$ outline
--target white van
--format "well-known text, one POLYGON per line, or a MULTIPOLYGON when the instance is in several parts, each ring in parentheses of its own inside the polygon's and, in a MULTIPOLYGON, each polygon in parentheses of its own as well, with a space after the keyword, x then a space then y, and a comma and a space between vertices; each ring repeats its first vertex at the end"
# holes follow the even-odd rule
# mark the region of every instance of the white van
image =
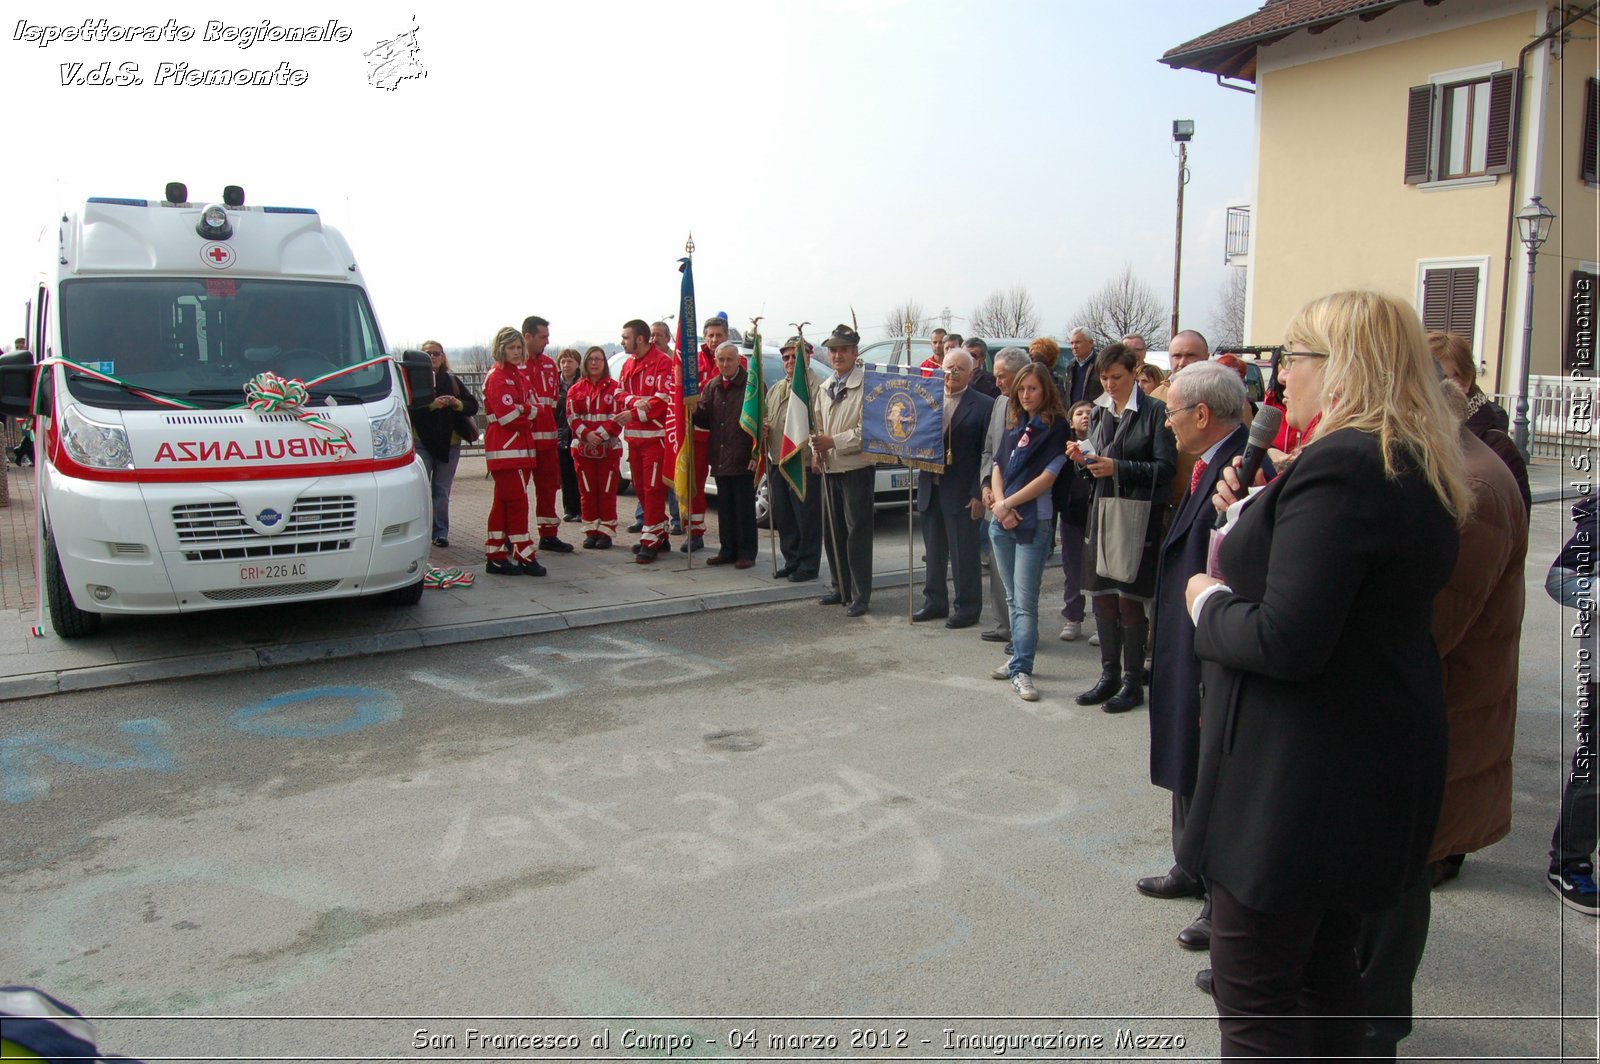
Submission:
POLYGON ((28 328, 31 350, 0 357, 0 413, 36 416, 36 459, 39 464, 43 580, 54 628, 64 639, 92 634, 104 614, 171 613, 382 593, 398 604, 420 599, 430 543, 430 493, 425 470, 415 453, 407 405, 431 399, 431 370, 421 353, 388 356, 355 259, 343 238, 309 208, 245 207, 242 189, 230 185, 219 203, 191 204, 184 185, 173 183, 162 201, 97 197, 62 215, 52 264, 30 304, 28 328), (246 387, 287 379, 293 403, 246 387))

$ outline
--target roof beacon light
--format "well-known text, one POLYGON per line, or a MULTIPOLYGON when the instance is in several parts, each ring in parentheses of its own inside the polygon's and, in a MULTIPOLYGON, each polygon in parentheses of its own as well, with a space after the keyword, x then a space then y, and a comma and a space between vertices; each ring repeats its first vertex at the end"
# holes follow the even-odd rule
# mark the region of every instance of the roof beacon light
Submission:
POLYGON ((167 201, 174 204, 182 204, 187 202, 187 186, 181 182, 170 182, 166 185, 165 196, 167 201))
POLYGON ((223 205, 214 203, 206 206, 196 227, 198 233, 203 239, 219 241, 227 239, 233 235, 233 229, 223 205))
POLYGON ((224 187, 223 200, 228 207, 239 208, 245 204, 245 194, 242 186, 229 185, 224 187))

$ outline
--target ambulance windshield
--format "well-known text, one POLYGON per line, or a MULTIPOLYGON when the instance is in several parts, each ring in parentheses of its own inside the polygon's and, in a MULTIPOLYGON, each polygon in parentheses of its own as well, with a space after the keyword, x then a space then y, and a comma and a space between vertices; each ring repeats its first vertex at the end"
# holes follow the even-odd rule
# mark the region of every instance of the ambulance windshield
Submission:
POLYGON ((60 354, 86 371, 66 374, 70 389, 82 402, 129 410, 177 404, 219 409, 244 403, 246 383, 266 371, 307 384, 313 405, 372 401, 390 394, 391 376, 386 361, 345 372, 384 356, 382 342, 362 288, 352 285, 292 281, 202 277, 138 279, 79 279, 62 284, 60 354))

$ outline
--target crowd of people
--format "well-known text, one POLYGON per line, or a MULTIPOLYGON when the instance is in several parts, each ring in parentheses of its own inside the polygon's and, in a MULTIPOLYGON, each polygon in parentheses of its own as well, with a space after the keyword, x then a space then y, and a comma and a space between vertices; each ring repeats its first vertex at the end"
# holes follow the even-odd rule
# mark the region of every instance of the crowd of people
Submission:
MULTIPOLYGON (((1145 360, 1142 336, 1096 348, 1087 330, 1072 330, 1066 352, 1048 336, 990 354, 984 342, 936 330, 924 373, 942 372, 944 462, 917 474, 916 497, 927 566, 915 622, 976 627, 988 598, 994 622, 978 634, 1007 648, 992 676, 1035 701, 1042 572, 1058 546, 1062 569, 1061 641, 1078 641, 1091 614, 1102 670, 1076 702, 1121 714, 1148 702, 1150 781, 1171 794, 1172 868, 1134 884, 1146 897, 1204 900, 1177 943, 1212 955, 1196 982, 1216 999, 1226 1056, 1392 1056, 1411 1027, 1411 986, 1426 944, 1430 890, 1460 874, 1467 855, 1506 836, 1530 494, 1524 461, 1507 434, 1508 416, 1477 387, 1470 346, 1452 333, 1426 333, 1409 305, 1371 292, 1345 292, 1313 301, 1295 318, 1260 402, 1283 415, 1247 490, 1239 474, 1257 407, 1246 388, 1247 365, 1188 329, 1171 338, 1167 372, 1145 360)), ((628 360, 614 381, 601 348, 544 356, 547 322, 535 317, 498 335, 484 397, 486 455, 496 488, 488 535, 489 572, 543 574, 536 550, 571 550, 556 538, 557 445, 571 462, 588 549, 613 545, 620 450, 626 444, 642 511, 637 559, 647 564, 667 549, 665 439, 677 382, 663 327, 630 320, 621 333, 628 360), (528 530, 530 483, 539 538, 528 530)), ((834 374, 817 380, 801 337, 782 345, 785 377, 769 386, 759 448, 741 423, 748 370, 720 318, 706 323, 686 551, 703 545, 705 476, 716 476, 721 547, 707 563, 749 568, 756 556, 755 471, 783 455, 795 363, 805 378, 810 428, 797 453, 813 481, 768 477, 786 579, 816 580, 825 555, 832 583, 819 600, 857 618, 870 611, 874 462, 862 449, 863 385, 859 335, 841 324, 824 341, 834 374)), ((1569 788, 1551 850, 1550 888, 1570 907, 1593 915, 1600 907, 1593 871, 1595 791, 1590 772, 1569 788)), ((418 426, 436 482, 436 539, 448 532, 447 486, 474 407, 432 344, 438 396, 418 426)))

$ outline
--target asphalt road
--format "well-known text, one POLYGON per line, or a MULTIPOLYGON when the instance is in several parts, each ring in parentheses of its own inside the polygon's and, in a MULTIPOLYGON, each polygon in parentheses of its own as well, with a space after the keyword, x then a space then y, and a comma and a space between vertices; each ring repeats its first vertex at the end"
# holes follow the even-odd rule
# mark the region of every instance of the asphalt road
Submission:
MULTIPOLYGON (((1131 884, 1170 864, 1167 795, 1148 784, 1146 714, 1112 716, 1071 704, 1099 667, 1095 648, 1047 639, 1036 672, 1044 700, 1028 706, 986 675, 1001 656, 973 634, 907 624, 884 609, 858 622, 805 602, 271 671, 13 702, 0 707, 0 797, 6 805, 0 893, 0 981, 37 984, 101 1019, 102 1046, 148 1059, 385 1059, 562 1057, 994 1059, 997 1035, 1039 1039, 1004 1056, 1063 1059, 1204 1058, 1217 1052, 1211 1003, 1190 985, 1205 960, 1174 945, 1199 903, 1147 900, 1131 884)), ((1563 616, 1538 588, 1566 521, 1560 506, 1536 510, 1512 836, 1468 861, 1462 878, 1435 893, 1433 935, 1419 980, 1413 1054, 1472 1059, 1595 1055, 1597 923, 1563 910, 1542 885, 1572 691, 1563 616)))

